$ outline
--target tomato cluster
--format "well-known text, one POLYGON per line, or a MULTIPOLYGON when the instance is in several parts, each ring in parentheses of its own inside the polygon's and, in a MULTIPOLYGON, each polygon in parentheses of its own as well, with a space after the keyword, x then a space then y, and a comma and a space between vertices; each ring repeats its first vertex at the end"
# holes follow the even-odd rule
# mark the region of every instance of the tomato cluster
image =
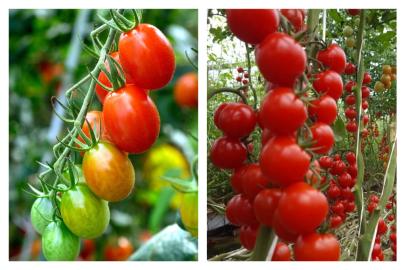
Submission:
POLYGON ((396 72, 397 68, 395 66, 387 65, 383 65, 382 68, 382 74, 380 78, 380 81, 377 81, 374 86, 374 90, 377 92, 381 92, 386 89, 390 89, 392 85, 393 81, 395 81, 397 77, 396 76, 396 72))
MULTIPOLYGON (((105 70, 100 72, 95 91, 103 107, 102 111, 89 111, 75 141, 77 147, 71 149, 79 150, 83 156, 82 166, 76 165, 63 172, 63 184, 57 191, 37 199, 31 208, 31 221, 36 231, 42 235, 42 246, 44 255, 47 260, 73 260, 78 256, 80 248, 80 238, 93 239, 103 234, 107 229, 110 219, 110 213, 108 202, 116 202, 126 199, 133 190, 135 181, 135 171, 128 154, 135 154, 147 151, 157 139, 160 129, 160 118, 158 110, 149 95, 149 91, 161 88, 171 81, 175 68, 175 57, 171 44, 161 31, 154 26, 147 24, 138 24, 135 28, 121 34, 118 44, 118 51, 110 54, 112 61, 105 61, 105 70), (125 82, 115 77, 122 69, 125 82), (109 87, 111 91, 104 89, 109 87), (111 67, 111 63, 116 63, 111 67)), ((193 73, 191 94, 196 100, 184 102, 191 106, 197 106, 197 78, 193 73)), ((184 82, 180 91, 186 92, 184 82)), ((114 249, 107 253, 115 253, 114 249)))
MULTIPOLYGON (((226 208, 226 216, 230 223, 240 227, 240 242, 248 250, 254 249, 259 226, 271 227, 282 242, 275 247, 273 260, 338 260, 340 256, 340 244, 334 235, 318 229, 325 222, 329 214, 329 199, 317 188, 328 180, 335 184, 334 178, 326 179, 330 172, 324 169, 324 176, 317 160, 319 155, 331 153, 334 143, 334 133, 331 127, 337 116, 337 100, 342 96, 343 86, 341 76, 346 66, 346 55, 338 45, 332 44, 318 51, 316 58, 325 67, 310 66, 303 46, 286 33, 279 31, 280 16, 285 16, 294 32, 305 30, 304 19, 306 13, 301 10, 226 10, 227 22, 230 29, 237 38, 255 46, 255 61, 260 72, 267 82, 267 92, 257 113, 248 105, 241 103, 223 103, 215 110, 214 123, 225 135, 215 141, 210 152, 211 161, 217 168, 234 170, 230 182, 235 195, 228 201, 226 208), (247 161, 248 152, 245 143, 252 141, 250 134, 254 131, 256 124, 261 128, 261 148, 257 163, 254 156, 247 161), (310 75, 311 83, 306 84, 301 79, 307 67, 314 72, 310 75), (287 243, 293 243, 293 255, 287 243), (261 31, 247 31, 260 28, 261 31)), ((348 174, 350 183, 344 183, 348 180, 342 171, 338 176, 353 196, 351 190, 353 177, 348 174)), ((353 199, 347 206, 353 212, 354 204, 353 199)))
POLYGON ((246 71, 245 71, 243 67, 239 67, 236 69, 238 73, 238 77, 237 75, 236 80, 237 82, 242 84, 243 85, 247 85, 249 82, 249 73, 246 71))

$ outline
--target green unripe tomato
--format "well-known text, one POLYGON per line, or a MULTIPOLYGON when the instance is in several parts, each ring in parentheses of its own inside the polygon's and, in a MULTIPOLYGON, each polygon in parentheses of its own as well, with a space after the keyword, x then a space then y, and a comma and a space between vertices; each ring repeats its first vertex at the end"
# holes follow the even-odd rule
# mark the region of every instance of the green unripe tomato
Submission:
POLYGON ((355 39, 352 37, 350 37, 346 39, 345 42, 346 46, 349 48, 353 48, 355 45, 355 39))
POLYGON ((58 221, 52 222, 46 227, 42 236, 42 248, 44 256, 48 261, 72 261, 76 259, 79 254, 80 250, 80 241, 79 237, 75 235, 66 227, 62 221, 58 221))
POLYGON ((190 232, 192 236, 197 237, 198 233, 198 193, 196 192, 193 192, 189 193, 184 193, 183 196, 181 205, 180 209, 179 209, 182 222, 186 230, 190 232))
POLYGON ((108 203, 98 197, 90 190, 86 184, 80 183, 62 195, 61 204, 60 208, 63 220, 66 225, 73 233, 82 238, 89 239, 95 238, 103 234, 109 224, 110 214, 108 203))
POLYGON ((352 27, 348 26, 345 26, 343 30, 343 34, 345 37, 349 37, 353 34, 353 30, 352 27))
POLYGON ((44 231, 48 224, 52 222, 54 211, 52 203, 48 198, 37 198, 33 204, 31 208, 31 222, 34 228, 39 234, 43 234, 44 231))

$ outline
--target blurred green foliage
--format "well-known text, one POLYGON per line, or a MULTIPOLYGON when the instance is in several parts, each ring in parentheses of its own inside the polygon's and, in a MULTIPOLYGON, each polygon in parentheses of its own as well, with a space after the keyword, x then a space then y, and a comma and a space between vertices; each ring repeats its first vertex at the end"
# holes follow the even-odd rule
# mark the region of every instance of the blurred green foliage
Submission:
MULTIPOLYGON (((36 175, 39 169, 37 161, 41 161, 45 154, 52 154, 52 146, 48 137, 52 114, 51 97, 67 89, 61 89, 61 83, 67 71, 64 65, 73 39, 80 38, 72 35, 80 10, 9 10, 9 76, 10 80, 9 91, 10 98, 9 125, 10 203, 9 221, 10 225, 10 259, 31 259, 30 250, 33 239, 30 235, 29 211, 34 198, 22 191, 27 189, 27 183, 37 184, 36 175)), ((197 136, 197 109, 181 109, 173 100, 173 87, 178 77, 187 72, 196 71, 186 57, 186 52, 193 63, 197 65, 197 55, 190 48, 197 48, 197 10, 143 10, 143 22, 155 25, 168 37, 175 50, 177 68, 173 80, 164 89, 151 93, 151 97, 155 102, 160 113, 162 129, 157 145, 169 143, 175 145, 181 151, 188 150, 197 153, 197 143, 190 134, 197 136), (178 131, 182 140, 175 140, 170 131, 178 131)), ((129 238, 136 249, 151 236, 150 217, 155 207, 162 207, 162 203, 169 204, 168 200, 163 202, 156 200, 152 202, 139 201, 137 194, 149 189, 148 179, 143 179, 142 165, 145 158, 145 154, 130 156, 136 171, 136 189, 130 197, 119 203, 110 204, 112 221, 108 231, 102 238, 95 240, 97 246, 96 259, 103 259, 103 249, 109 238, 123 235, 129 238)), ((71 71, 74 83, 84 77, 97 61, 82 50, 80 54, 79 65, 71 71)), ((89 46, 89 32, 102 23, 96 13, 106 16, 108 10, 91 10, 84 27, 86 34, 82 41, 89 46)), ((177 210, 167 207, 152 223, 158 230, 175 222, 177 210)), ((91 108, 100 110, 101 106, 95 98, 91 108)), ((185 157, 191 162, 189 155, 185 157)), ((60 132, 66 132, 64 127, 60 132)))

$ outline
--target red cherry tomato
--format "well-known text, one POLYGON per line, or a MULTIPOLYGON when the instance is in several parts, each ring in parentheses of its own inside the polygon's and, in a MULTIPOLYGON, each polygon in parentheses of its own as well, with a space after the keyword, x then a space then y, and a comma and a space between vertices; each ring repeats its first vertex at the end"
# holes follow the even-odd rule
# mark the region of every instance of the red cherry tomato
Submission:
POLYGON ((104 103, 103 112, 106 129, 113 143, 122 151, 130 153, 142 153, 149 149, 154 143, 159 135, 160 127, 160 118, 159 113, 155 105, 148 95, 146 91, 134 85, 126 85, 117 91, 108 94, 104 103))
POLYGON ((268 129, 266 128, 262 130, 261 137, 261 144, 264 145, 273 137, 274 137, 274 134, 268 129))
POLYGON ((317 60, 319 60, 323 65, 340 74, 344 72, 346 64, 346 57, 345 53, 341 47, 336 44, 331 44, 324 50, 320 50, 317 54, 317 60))
MULTIPOLYGON (((259 70, 266 80, 272 83, 282 86, 292 87, 296 79, 305 71, 307 58, 302 46, 287 34, 277 32, 267 36, 255 49, 255 58, 259 70)), ((251 27, 250 31, 255 32, 251 30, 256 28, 252 28, 251 27)))
POLYGON ((345 109, 345 114, 346 118, 352 120, 356 118, 356 110, 354 108, 350 107, 349 107, 345 109))
POLYGON ((291 255, 290 249, 289 249, 288 245, 283 242, 278 242, 275 247, 274 253, 273 253, 272 257, 272 261, 290 261, 291 255))
POLYGON ((255 215, 257 219, 260 223, 270 227, 273 225, 274 213, 277 206, 280 198, 282 194, 281 190, 277 188, 272 188, 270 189, 265 189, 258 193, 258 194, 255 198, 253 205, 255 215))
POLYGON ((308 108, 309 114, 310 116, 314 116, 320 122, 322 122, 329 125, 333 123, 335 121, 337 114, 337 105, 335 100, 331 97, 327 95, 323 95, 320 99, 314 100, 308 108))
POLYGON ((364 126, 366 126, 368 124, 369 120, 369 117, 366 113, 365 116, 364 114, 362 118, 364 126))
POLYGON ((365 100, 363 101, 362 102, 362 109, 364 110, 368 109, 369 105, 367 101, 365 100))
POLYGON ((119 237, 116 243, 112 244, 107 244, 104 251, 104 255, 106 260, 109 261, 123 261, 128 259, 133 252, 134 249, 132 244, 131 243, 127 238, 123 237, 119 237))
POLYGON ((196 73, 192 72, 183 75, 178 79, 175 85, 174 90, 174 98, 177 104, 182 107, 191 108, 196 108, 198 105, 198 77, 196 73))
POLYGON ((302 126, 307 118, 307 112, 304 104, 294 93, 292 88, 275 88, 267 94, 263 102, 259 113, 259 117, 262 124, 273 133, 276 135, 291 135, 301 126, 302 126))
POLYGON ((238 76, 237 78, 236 76, 236 81, 239 82, 243 81, 242 80, 242 77, 238 76))
POLYGON ((337 160, 333 162, 333 165, 330 171, 331 174, 335 175, 339 175, 345 172, 347 167, 345 163, 341 160, 337 160))
POLYGON ((237 70, 238 73, 243 73, 244 72, 244 68, 242 67, 238 67, 237 70))
POLYGON ((234 138, 239 138, 247 136, 253 131, 256 125, 256 115, 253 109, 249 106, 245 104, 241 103, 228 103, 226 107, 222 109, 221 113, 218 119, 220 128, 226 136, 234 138))
POLYGON ((341 193, 341 189, 336 185, 332 182, 329 187, 327 191, 327 194, 328 198, 332 199, 336 199, 340 197, 341 193))
POLYGON ((354 165, 351 165, 347 167, 347 171, 351 176, 352 178, 356 178, 357 176, 358 171, 357 168, 356 164, 352 164, 354 165))
POLYGON ((343 72, 347 75, 350 75, 355 74, 356 70, 356 66, 352 63, 348 62, 345 67, 345 72, 343 72))
POLYGON ((333 159, 331 157, 327 156, 322 156, 321 158, 320 156, 319 162, 320 166, 326 169, 329 168, 331 168, 333 164, 333 159))
POLYGON ((258 230, 258 224, 253 224, 255 225, 246 226, 242 226, 240 230, 240 242, 242 246, 248 250, 253 250, 255 246, 258 230))
POLYGON ((279 223, 291 232, 300 234, 309 233, 315 230, 324 220, 328 212, 328 204, 327 199, 324 194, 303 182, 298 182, 287 187, 283 192, 275 212, 276 217, 279 219, 279 223))
POLYGON ((355 16, 360 14, 361 13, 361 9, 347 9, 348 14, 352 16, 355 16))
POLYGON ((245 170, 241 184, 243 193, 250 201, 253 201, 259 192, 264 189, 269 185, 269 179, 263 175, 263 174, 259 165, 259 164, 254 163, 256 164, 250 164, 246 166, 245 170))
POLYGON ((151 90, 162 88, 169 83, 173 76, 175 69, 175 56, 174 51, 170 43, 163 33, 159 29, 152 25, 148 24, 139 24, 133 29, 125 33, 121 34, 118 46, 119 55, 123 70, 130 75, 133 79, 134 84, 141 88, 151 90))
POLYGON ((366 85, 370 84, 371 80, 372 82, 372 78, 371 75, 367 72, 365 72, 363 78, 362 84, 366 85))
POLYGON ((338 228, 343 222, 343 218, 342 220, 341 216, 337 215, 332 215, 330 218, 330 228, 338 228))
POLYGON ((350 81, 347 82, 344 87, 347 92, 351 92, 353 91, 353 87, 357 86, 356 85, 356 82, 350 80, 350 81))
POLYGON ((356 164, 356 156, 354 152, 347 152, 345 156, 346 159, 348 163, 352 165, 356 164))
POLYGON ((338 182, 340 186, 344 188, 348 187, 352 187, 353 182, 350 174, 346 172, 343 172, 338 178, 338 182))
POLYGON ((281 13, 285 16, 292 25, 294 28, 296 32, 297 32, 303 29, 304 25, 304 21, 305 13, 303 9, 281 9, 281 13))
POLYGON ((349 122, 346 125, 346 129, 348 132, 355 133, 357 130, 357 125, 355 121, 353 120, 349 122))
POLYGON ((294 249, 294 253, 296 261, 338 261, 340 257, 341 248, 339 243, 336 237, 332 234, 327 234, 309 233, 311 234, 300 236, 297 240, 294 249))
POLYGON ((336 100, 337 100, 341 97, 343 90, 343 83, 340 75, 336 72, 332 70, 326 70, 326 71, 316 74, 316 77, 313 83, 313 85, 316 91, 320 93, 325 93, 325 94, 330 96, 336 100))
POLYGON ((378 222, 377 230, 377 234, 381 235, 386 233, 388 229, 388 228, 385 222, 381 217, 378 222))
MULTIPOLYGON (((98 84, 96 84, 95 89, 98 98, 103 105, 105 98, 109 92, 104 89, 98 84)), ((106 74, 102 71, 99 74, 98 79, 104 86, 108 87, 112 87, 111 83, 106 74)), ((112 52, 110 55, 116 62, 120 64, 119 53, 117 52, 112 52)), ((128 84, 133 84, 133 80, 129 74, 125 73, 125 77, 127 85, 128 84)), ((104 64, 108 72, 109 70, 110 72, 109 62, 108 64, 107 59, 104 64)))
POLYGON ((246 170, 249 166, 249 164, 245 164, 247 165, 244 165, 235 169, 233 174, 232 175, 230 180, 231 186, 234 192, 235 193, 237 194, 242 193, 243 190, 242 185, 242 181, 243 181, 246 170))
POLYGON ((276 212, 274 214, 274 221, 272 227, 275 233, 279 238, 285 242, 295 242, 299 235, 299 234, 288 231, 280 222, 276 212))
POLYGON ((248 199, 241 194, 238 194, 231 198, 226 207, 226 216, 229 221, 233 224, 238 226, 255 224, 258 223, 255 217, 252 205, 251 204, 248 199))
POLYGON ((312 146, 314 152, 320 154, 325 154, 329 152, 332 148, 334 144, 334 133, 332 129, 329 125, 320 122, 316 122, 310 129, 312 134, 312 141, 314 141, 314 144, 312 146))
POLYGON ((221 129, 220 120, 219 122, 221 113, 223 110, 229 103, 224 103, 220 104, 217 108, 214 113, 214 122, 217 128, 221 129))
POLYGON ((223 169, 232 169, 240 167, 243 164, 247 157, 247 150, 244 144, 240 140, 226 137, 221 137, 216 140, 212 146, 210 153, 210 157, 213 164, 217 167, 223 169))
POLYGON ((303 179, 309 168, 311 158, 296 142, 294 138, 290 137, 274 137, 266 143, 261 152, 260 157, 260 164, 262 171, 270 180, 273 183, 280 186, 286 186, 292 183, 305 180, 303 179))
POLYGON ((370 91, 368 87, 364 86, 362 86, 361 90, 362 94, 362 98, 364 99, 369 97, 370 95, 370 91))
POLYGON ((352 94, 350 95, 348 95, 345 99, 345 103, 348 105, 354 105, 356 101, 356 99, 354 95, 352 94))
POLYGON ((259 43, 263 40, 270 34, 278 30, 279 24, 280 19, 278 11, 273 9, 226 9, 227 22, 228 26, 233 34, 242 41, 255 45, 259 43), (255 31, 251 30, 255 29, 255 31))

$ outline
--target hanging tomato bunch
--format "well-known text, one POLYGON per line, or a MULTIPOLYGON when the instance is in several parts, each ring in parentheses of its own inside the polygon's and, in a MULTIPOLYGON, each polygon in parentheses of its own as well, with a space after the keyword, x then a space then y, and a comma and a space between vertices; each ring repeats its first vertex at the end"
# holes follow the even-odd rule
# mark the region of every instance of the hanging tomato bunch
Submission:
MULTIPOLYGON (((231 31, 237 38, 254 46, 256 66, 267 83, 267 93, 263 99, 259 110, 241 102, 235 103, 223 103, 215 110, 214 123, 224 134, 213 143, 210 152, 210 159, 215 166, 221 169, 233 170, 230 183, 235 194, 228 202, 225 210, 227 219, 233 224, 240 227, 240 242, 247 250, 254 250, 259 227, 271 228, 281 241, 276 245, 272 260, 340 260, 340 245, 333 233, 328 232, 323 224, 327 224, 338 215, 343 221, 346 212, 355 210, 352 188, 355 182, 356 168, 352 159, 352 175, 346 172, 347 165, 338 159, 334 161, 329 156, 319 157, 331 152, 335 139, 332 127, 337 115, 337 100, 342 96, 343 86, 341 75, 346 69, 346 54, 337 44, 321 45, 315 57, 320 64, 316 64, 310 61, 303 46, 289 34, 306 29, 304 19, 306 14, 305 10, 226 10, 227 22, 231 31), (258 157, 248 157, 247 142, 252 141, 251 135, 257 124, 261 130, 261 150, 258 157), (328 185, 342 185, 347 194, 330 199, 319 189, 328 185), (280 26, 280 20, 289 20, 288 28, 280 26), (328 166, 326 168, 326 159, 330 159, 328 166), (293 250, 287 245, 293 243, 293 250), (260 31, 249 31, 256 28, 260 31)), ((243 68, 237 68, 238 73, 244 72, 243 68)), ((339 225, 336 220, 333 228, 339 225)))
MULTIPOLYGON (((167 85, 172 79, 175 69, 175 55, 172 46, 164 34, 155 26, 140 22, 138 11, 133 11, 133 20, 128 20, 118 11, 112 11, 116 24, 107 23, 108 28, 101 28, 109 31, 105 45, 100 42, 95 45, 93 53, 100 58, 99 63, 88 77, 91 81, 89 90, 85 95, 82 107, 77 111, 69 107, 64 107, 75 125, 66 137, 54 148, 56 161, 53 166, 45 165, 45 172, 39 175, 42 190, 31 187, 37 198, 31 209, 31 221, 36 231, 42 235, 42 249, 46 260, 75 260, 80 253, 80 239, 94 239, 105 233, 110 221, 109 202, 117 202, 126 199, 134 189, 136 173, 128 154, 139 154, 149 150, 156 141, 160 132, 160 116, 156 106, 149 95, 149 91, 157 91, 167 85), (103 107, 101 111, 87 111, 95 91, 103 107), (82 157, 82 164, 75 164, 74 151, 79 152, 82 157), (121 32, 118 41, 113 37, 121 32), (109 52, 115 46, 117 51, 109 52)), ((186 208, 193 204, 193 211, 197 208, 197 190, 189 190, 181 208, 181 216, 190 215, 186 228, 197 234, 197 214, 186 208)), ((179 86, 177 92, 191 92, 189 100, 178 102, 191 107, 197 107, 197 76, 193 73, 186 78, 187 82, 179 86)), ((119 256, 114 248, 105 251, 107 255, 126 259, 133 250, 128 241, 123 244, 127 247, 126 253, 119 256)), ((66 92, 69 100, 71 92, 71 88, 66 92)))

